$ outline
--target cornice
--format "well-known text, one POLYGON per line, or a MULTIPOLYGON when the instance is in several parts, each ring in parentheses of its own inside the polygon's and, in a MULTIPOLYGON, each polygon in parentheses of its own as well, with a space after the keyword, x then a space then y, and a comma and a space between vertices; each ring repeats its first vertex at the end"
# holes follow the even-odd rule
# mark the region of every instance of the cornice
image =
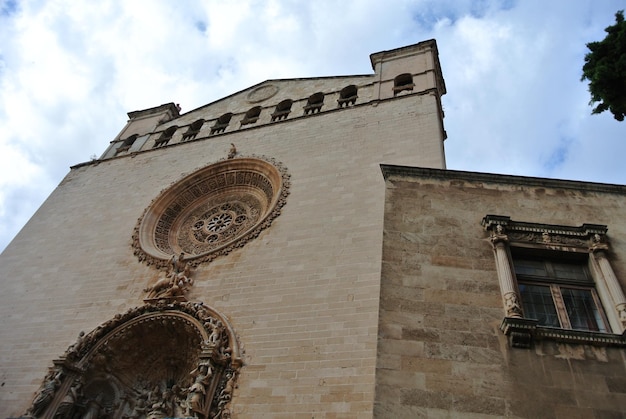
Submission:
POLYGON ((556 189, 566 189, 583 191, 609 193, 613 194, 626 195, 626 185, 600 183, 583 181, 567 180, 499 174, 495 174, 480 172, 461 171, 418 167, 382 164, 380 165, 383 176, 386 181, 392 181, 398 178, 430 179, 442 181, 460 180, 470 182, 476 182, 516 186, 544 187, 556 189))
POLYGON ((142 110, 128 112, 127 114, 130 119, 137 119, 141 117, 144 117, 156 114, 161 112, 170 111, 174 117, 179 117, 179 111, 177 107, 174 103, 168 103, 159 106, 142 110))

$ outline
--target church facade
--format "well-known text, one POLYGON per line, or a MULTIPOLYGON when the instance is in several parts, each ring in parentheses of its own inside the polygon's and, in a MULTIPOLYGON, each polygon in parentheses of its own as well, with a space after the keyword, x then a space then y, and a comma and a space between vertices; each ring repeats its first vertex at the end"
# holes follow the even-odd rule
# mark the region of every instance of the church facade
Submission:
POLYGON ((0 332, 0 417, 71 418, 236 418, 557 417, 619 417, 625 405, 626 226, 620 218, 626 187, 451 171, 445 165, 442 96, 446 91, 434 40, 370 55, 374 74, 303 79, 269 80, 184 114, 175 103, 128 113, 129 121, 99 159, 75 166, 0 257, 5 275, 0 332))

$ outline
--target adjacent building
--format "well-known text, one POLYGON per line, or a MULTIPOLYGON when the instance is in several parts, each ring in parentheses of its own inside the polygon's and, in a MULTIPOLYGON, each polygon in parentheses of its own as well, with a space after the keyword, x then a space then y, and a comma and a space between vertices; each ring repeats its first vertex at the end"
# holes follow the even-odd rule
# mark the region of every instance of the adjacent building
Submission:
POLYGON ((440 417, 478 418, 491 417, 539 418, 620 418, 626 416, 626 301, 623 291, 626 287, 626 227, 622 221, 626 202, 626 186, 399 166, 383 165, 382 170, 387 183, 377 356, 375 417, 387 418, 440 417))

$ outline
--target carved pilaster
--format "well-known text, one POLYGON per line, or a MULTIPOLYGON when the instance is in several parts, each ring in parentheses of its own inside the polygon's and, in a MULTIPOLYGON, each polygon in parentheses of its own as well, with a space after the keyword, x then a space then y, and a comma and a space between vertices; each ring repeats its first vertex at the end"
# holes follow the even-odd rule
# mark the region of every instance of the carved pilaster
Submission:
POLYGON ((499 283, 507 317, 523 317, 519 296, 517 294, 513 270, 508 257, 506 247, 506 242, 503 240, 499 240, 494 243, 494 248, 496 255, 499 283))
POLYGON ((522 318, 523 314, 517 290, 515 276, 508 255, 507 249, 508 237, 506 233, 505 228, 510 219, 507 217, 486 216, 483 220, 483 225, 486 230, 490 232, 490 240, 493 246, 495 254, 501 293, 505 310, 506 317, 515 318, 522 318))
POLYGON ((609 246, 595 238, 591 248, 594 257, 599 267, 616 309, 621 326, 620 332, 626 331, 626 297, 608 260, 605 253, 609 246))

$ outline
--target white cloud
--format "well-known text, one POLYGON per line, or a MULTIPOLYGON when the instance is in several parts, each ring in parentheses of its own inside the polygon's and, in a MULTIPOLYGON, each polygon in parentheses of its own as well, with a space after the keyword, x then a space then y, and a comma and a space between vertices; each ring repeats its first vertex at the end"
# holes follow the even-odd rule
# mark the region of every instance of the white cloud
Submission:
POLYGON ((569 161, 581 159, 585 145, 595 143, 594 138, 584 138, 584 124, 597 124, 599 132, 612 132, 609 147, 620 149, 622 140, 614 133, 619 124, 606 117, 600 125, 597 116, 590 116, 586 86, 580 82, 580 71, 586 43, 594 38, 588 38, 590 25, 607 25, 618 5, 603 4, 604 7, 591 9, 588 3, 577 2, 567 8, 549 3, 537 14, 537 2, 520 2, 515 8, 488 13, 479 19, 470 17, 460 18, 454 26, 442 25, 437 27, 440 51, 449 94, 444 100, 448 117, 446 124, 450 139, 447 144, 449 167, 503 173, 510 173, 535 176, 553 176, 600 181, 625 182, 626 176, 609 171, 606 165, 590 163, 585 168, 572 166, 569 161), (465 65, 472 68, 460 70, 451 68, 465 65))
POLYGON ((448 95, 444 97, 448 138, 446 143, 448 168, 626 183, 621 157, 625 152, 624 127, 607 115, 591 116, 586 88, 579 80, 586 42, 601 39, 615 12, 624 6, 618 1, 543 1, 401 0, 382 2, 377 0, 300 2, 291 0, 251 1, 125 1, 73 2, 61 0, 0 1, 0 177, 0 249, 4 247, 21 226, 67 172, 69 166, 101 154, 126 121, 126 112, 175 101, 187 111, 269 78, 277 78, 370 73, 369 53, 437 38, 448 95))

